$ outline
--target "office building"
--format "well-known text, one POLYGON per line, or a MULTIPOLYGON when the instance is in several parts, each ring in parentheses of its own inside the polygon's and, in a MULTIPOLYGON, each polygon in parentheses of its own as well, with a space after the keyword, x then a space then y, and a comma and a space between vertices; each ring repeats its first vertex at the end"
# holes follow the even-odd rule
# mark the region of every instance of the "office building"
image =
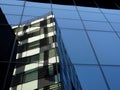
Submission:
MULTIPOLYGON (((119 75, 120 77, 120 16, 119 18, 120 12, 120 2, 117 0, 113 0, 108 2, 107 0, 63 0, 65 1, 59 0, 61 1, 55 0, 46 0, 48 1, 42 0, 35 0, 37 1, 30 0, 22 1, 24 0, 20 1, 15 1, 14 4, 10 2, 6 2, 4 1, 0 4, 11 26, 18 25, 18 26, 22 25, 22 22, 44 15, 49 12, 52 12, 54 16, 55 22, 56 39, 57 43, 57 54, 59 58, 59 63, 58 67, 60 84, 62 90, 119 90, 120 88, 119 84, 120 82, 119 75), (8 6, 10 10, 14 9, 14 11, 7 11, 8 6), (31 1, 33 2, 28 2, 31 1)), ((28 87, 23 84, 22 83, 20 87, 22 87, 22 85, 27 88, 28 87)), ((40 83, 37 83, 39 87, 40 83)), ((24 90, 24 87, 20 89, 24 90)), ((34 64, 38 64, 37 62, 34 64)), ((33 90, 33 88, 30 89, 33 90)), ((37 89, 39 88, 34 88, 37 89)), ((48 90, 51 88, 47 89, 48 90)))

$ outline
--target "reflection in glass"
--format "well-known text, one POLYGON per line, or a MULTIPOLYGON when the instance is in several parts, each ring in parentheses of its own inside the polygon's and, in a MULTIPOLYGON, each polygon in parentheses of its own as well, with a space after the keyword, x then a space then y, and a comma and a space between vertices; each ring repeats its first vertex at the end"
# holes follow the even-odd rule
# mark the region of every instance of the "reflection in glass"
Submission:
POLYGON ((80 31, 72 30, 62 29, 61 32, 63 40, 65 44, 66 49, 71 59, 72 64, 73 63, 80 64, 96 64, 96 60, 93 53, 87 38, 84 31, 80 31))
POLYGON ((94 47, 98 58, 101 64, 107 64, 116 65, 120 65, 120 41, 116 34, 111 32, 89 32, 90 38, 94 47))
POLYGON ((111 23, 112 27, 116 30, 114 31, 120 31, 120 23, 111 23))
POLYGON ((120 67, 108 66, 104 66, 102 67, 106 77, 109 85, 111 89, 112 90, 119 90, 120 88, 120 84, 119 86, 120 80, 119 76, 120 78, 120 67))
POLYGON ((71 10, 75 10, 75 6, 71 5, 72 6, 68 5, 64 5, 52 4, 52 7, 55 9, 60 9, 71 10))
POLYGON ((79 79, 81 83, 82 87, 83 90, 109 90, 107 88, 104 80, 100 70, 98 66, 84 66, 74 65, 79 79))
POLYGON ((105 17, 100 13, 96 13, 86 12, 79 12, 82 19, 85 20, 98 21, 106 21, 105 17))
POLYGON ((97 8, 91 7, 85 7, 81 6, 79 7, 80 6, 77 7, 79 11, 83 11, 90 12, 99 12, 101 11, 97 8))
POLYGON ((59 27, 61 28, 65 28, 78 29, 83 29, 83 26, 80 20, 66 19, 56 19, 59 27), (64 23, 64 24, 63 25, 63 23, 64 23))
POLYGON ((88 21, 84 21, 84 24, 87 30, 95 30, 108 31, 113 31, 111 27, 108 22, 98 22, 88 21))
POLYGON ((50 10, 51 9, 46 9, 33 7, 25 7, 24 11, 24 15, 35 16, 40 16, 44 15, 44 14, 49 12, 50 10), (31 11, 32 11, 32 12, 31 13, 31 11))
POLYGON ((120 22, 120 18, 119 15, 111 14, 105 14, 105 15, 109 22, 120 22))
POLYGON ((66 10, 53 10, 53 12, 56 18, 66 18, 75 19, 79 19, 79 17, 77 11, 72 11, 68 10, 70 11, 66 10))
POLYGON ((12 26, 18 25, 20 22, 20 18, 21 16, 10 15, 6 15, 6 18, 9 24, 12 26), (14 22, 13 23, 13 21, 14 21, 14 22))

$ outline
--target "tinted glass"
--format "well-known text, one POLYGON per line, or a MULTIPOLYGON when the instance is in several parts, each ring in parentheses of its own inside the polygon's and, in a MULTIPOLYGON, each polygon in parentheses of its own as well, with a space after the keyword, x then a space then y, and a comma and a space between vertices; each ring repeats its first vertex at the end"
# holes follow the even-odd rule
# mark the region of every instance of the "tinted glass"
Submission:
POLYGON ((35 16, 41 16, 48 13, 50 10, 51 9, 46 9, 33 7, 25 7, 24 11, 24 15, 35 16), (32 11, 32 12, 31 13, 31 11, 32 11))
POLYGON ((105 17, 100 13, 96 13, 86 12, 79 12, 82 19, 85 20, 100 21, 106 21, 105 17))
POLYGON ((76 20, 68 19, 57 19, 58 26, 61 28, 65 28, 78 29, 83 29, 83 26, 80 20, 76 20), (64 23, 64 24, 63 25, 63 23, 64 23))
POLYGON ((77 7, 79 11, 83 11, 90 12, 99 12, 101 11, 97 8, 91 7, 85 7, 79 6, 77 7))
POLYGON ((120 14, 120 11, 119 10, 111 9, 101 9, 103 13, 104 13, 108 14, 106 13, 111 14, 120 14))
POLYGON ((71 5, 72 6, 67 5, 69 6, 65 5, 60 5, 54 4, 51 6, 55 9, 60 9, 71 10, 75 10, 75 6, 73 6, 71 5))
POLYGON ((105 14, 105 15, 108 20, 108 21, 113 22, 120 22, 120 18, 119 15, 111 14, 105 14))
POLYGON ((108 90, 106 86, 105 82, 102 75, 98 66, 81 66, 77 65, 79 66, 75 65, 75 68, 78 75, 78 77, 81 83, 82 87, 83 90, 108 90))
POLYGON ((106 32, 89 32, 90 38, 94 47, 98 58, 101 64, 111 64, 116 65, 116 64, 120 65, 120 54, 119 56, 120 50, 120 41, 116 34, 114 33, 108 32, 110 33, 106 32))
POLYGON ((113 66, 114 67, 110 66, 106 67, 108 66, 104 66, 102 67, 106 77, 108 81, 109 85, 111 89, 112 90, 119 90, 120 88, 120 84, 119 86, 120 81, 120 77, 119 79, 120 75, 120 67, 115 67, 113 66))
POLYGON ((62 29, 62 37, 66 48, 68 53, 71 58, 72 63, 81 64, 81 63, 84 64, 91 64, 89 63, 94 64, 96 63, 96 60, 93 53, 87 38, 84 31, 80 31, 72 30, 62 29))
POLYGON ((66 18, 75 19, 79 19, 78 13, 76 11, 72 11, 68 10, 70 11, 66 10, 53 10, 54 14, 56 18, 66 18))
POLYGON ((98 22, 88 21, 84 21, 85 26, 87 30, 95 30, 108 31, 113 31, 110 25, 108 24, 110 23, 104 22, 98 22))
POLYGON ((114 29, 114 30, 119 31, 120 31, 120 23, 111 23, 111 24, 114 29))

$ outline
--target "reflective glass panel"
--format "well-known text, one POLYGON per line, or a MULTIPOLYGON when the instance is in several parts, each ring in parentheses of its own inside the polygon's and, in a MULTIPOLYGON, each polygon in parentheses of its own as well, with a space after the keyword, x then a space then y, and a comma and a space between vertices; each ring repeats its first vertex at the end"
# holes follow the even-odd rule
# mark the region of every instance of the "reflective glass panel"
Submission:
POLYGON ((108 21, 113 22, 120 22, 120 18, 119 15, 111 14, 105 14, 105 15, 108 20, 108 21))
POLYGON ((25 15, 23 16, 22 17, 22 23, 26 22, 26 23, 30 21, 28 20, 31 20, 35 18, 35 16, 29 16, 25 15))
POLYGON ((87 30, 95 30, 108 31, 113 31, 110 25, 108 24, 110 23, 104 22, 98 22, 88 21, 84 21, 85 26, 87 30))
POLYGON ((71 59, 72 63, 81 64, 95 64, 96 62, 96 60, 93 53, 87 38, 84 31, 72 30, 62 29, 61 31, 63 40, 67 51, 71 59))
POLYGON ((107 64, 116 65, 120 65, 120 41, 116 34, 111 32, 89 32, 90 38, 94 47, 95 50, 98 58, 101 64, 107 64))
POLYGON ((52 4, 52 7, 55 9, 59 9, 72 10, 76 10, 75 7, 75 6, 70 5, 72 6, 68 5, 64 5, 52 4))
POLYGON ((86 12, 79 12, 82 19, 85 20, 98 21, 106 21, 105 17, 100 13, 96 13, 86 12))
POLYGON ((81 83, 82 89, 85 90, 109 90, 107 88, 104 80, 100 70, 98 66, 83 66, 75 65, 75 68, 79 79, 81 83))
POLYGON ((46 8, 51 8, 51 4, 44 3, 40 3, 30 2, 26 2, 26 6, 29 7, 36 7, 41 8, 39 7, 46 8))
POLYGON ((83 29, 83 26, 80 20, 66 19, 56 19, 59 27, 61 28, 65 28, 76 29, 83 29))
POLYGON ((25 7, 24 14, 24 15, 35 16, 41 16, 51 11, 49 10, 51 9, 44 9, 33 7, 25 7), (32 11, 32 12, 31 13, 31 11, 32 11))
POLYGON ((77 7, 79 11, 83 11, 92 12, 99 12, 101 11, 97 8, 91 7, 87 7, 79 6, 77 7))
POLYGON ((18 4, 18 0, 0 0, 0 4, 4 4, 13 5, 23 5, 24 3, 24 1, 19 1, 19 2, 18 4))
POLYGON ((104 66, 102 67, 106 77, 111 90, 119 90, 120 88, 120 84, 119 86, 120 82, 120 67, 108 66, 104 66))
POLYGON ((0 7, 1 7, 3 12, 5 13, 3 14, 8 14, 21 15, 22 13, 23 7, 22 6, 18 6, 6 5, 0 5, 0 7), (8 8, 9 8, 9 9, 8 10, 8 8))
POLYGON ((6 19, 7 19, 9 24, 12 25, 12 26, 17 25, 20 23, 20 16, 10 15, 6 15, 6 19))
POLYGON ((120 14, 120 10, 115 9, 117 10, 113 9, 101 9, 103 13, 104 13, 108 14, 106 13, 111 14, 120 14))
POLYGON ((69 10, 70 11, 66 10, 53 10, 54 14, 56 18, 66 18, 75 19, 79 19, 79 17, 77 11, 69 10))
POLYGON ((111 24, 116 31, 120 31, 120 23, 111 23, 111 24))

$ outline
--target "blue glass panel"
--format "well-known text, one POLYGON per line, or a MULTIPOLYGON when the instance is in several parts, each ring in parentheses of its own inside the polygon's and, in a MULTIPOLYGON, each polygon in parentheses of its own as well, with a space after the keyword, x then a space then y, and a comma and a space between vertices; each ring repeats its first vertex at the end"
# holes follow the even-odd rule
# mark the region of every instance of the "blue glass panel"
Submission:
POLYGON ((36 7, 41 8, 39 7, 46 8, 51 8, 51 4, 44 3, 40 3, 30 2, 26 2, 26 6, 32 7, 36 7))
POLYGON ((71 59, 72 64, 73 63, 80 64, 96 64, 96 60, 93 53, 87 38, 84 31, 72 30, 62 29, 61 31, 63 40, 67 51, 71 59))
POLYGON ((81 83, 82 87, 83 90, 108 90, 106 86, 105 82, 102 75, 98 66, 81 66, 77 65, 79 66, 75 65, 75 68, 79 79, 81 83))
POLYGON ((68 10, 70 11, 66 10, 54 10, 56 9, 53 10, 55 17, 59 18, 57 17, 62 18, 66 18, 75 19, 79 19, 79 15, 78 15, 77 11, 72 11, 68 10))
POLYGON ((94 12, 99 12, 101 11, 97 8, 91 7, 89 7, 77 6, 78 10, 81 11, 94 12))
POLYGON ((82 19, 85 20, 100 21, 106 21, 105 17, 100 13, 96 13, 88 12, 81 12, 80 10, 79 14, 80 13, 82 19))
POLYGON ((61 9, 72 10, 76 10, 75 6, 74 6, 70 5, 72 6, 68 5, 70 6, 66 5, 62 5, 52 4, 52 7, 55 9, 61 9))
POLYGON ((120 65, 120 41, 116 34, 111 32, 89 32, 90 38, 92 42, 96 52, 98 58, 101 64, 107 64, 116 65, 120 65))
POLYGON ((111 24, 116 31, 120 31, 120 23, 111 23, 111 24))
POLYGON ((10 15, 5 15, 7 20, 10 25, 18 25, 20 22, 20 16, 10 15))
POLYGON ((103 66, 105 67, 102 67, 106 77, 111 90, 120 90, 120 67, 107 66, 103 66))
POLYGON ((25 7, 24 11, 24 15, 37 16, 41 16, 51 11, 49 10, 51 9, 46 9, 33 7, 25 7), (31 13, 31 11, 32 11, 32 12, 31 13))
POLYGON ((120 14, 120 10, 116 9, 117 10, 113 9, 101 9, 103 13, 114 14, 120 14))
POLYGON ((109 23, 105 22, 98 22, 88 21, 84 21, 85 26, 87 30, 99 30, 103 31, 101 30, 106 31, 113 31, 109 23))
POLYGON ((119 15, 111 14, 105 14, 106 18, 111 22, 120 22, 120 16, 119 15))
POLYGON ((28 16, 22 16, 22 22, 21 23, 27 22, 26 23, 35 18, 36 17, 28 16))
POLYGON ((120 32, 116 33, 119 35, 120 38, 120 32))
POLYGON ((4 4, 15 5, 23 5, 24 3, 24 1, 11 0, 0 0, 0 4, 4 4))
POLYGON ((0 7, 1 7, 3 12, 6 14, 12 14, 17 15, 15 14, 20 15, 22 14, 23 7, 21 6, 17 6, 5 5, 0 5, 0 7))
POLYGON ((56 19, 59 27, 61 28, 65 28, 78 29, 83 29, 83 26, 80 20, 66 19, 56 19))

